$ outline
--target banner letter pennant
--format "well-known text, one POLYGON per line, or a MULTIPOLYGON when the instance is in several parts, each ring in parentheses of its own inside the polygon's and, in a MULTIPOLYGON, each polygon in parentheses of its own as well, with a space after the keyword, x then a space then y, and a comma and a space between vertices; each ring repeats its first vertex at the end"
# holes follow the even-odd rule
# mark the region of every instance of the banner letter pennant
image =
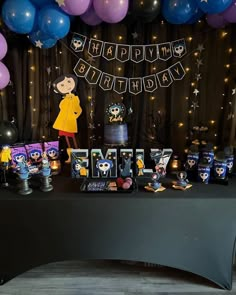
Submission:
POLYGON ((121 94, 126 92, 127 91, 128 79, 129 78, 121 77, 115 77, 115 79, 113 89, 116 93, 121 94))
POLYGON ((88 71, 90 67, 90 64, 89 64, 81 58, 80 58, 75 67, 74 66, 74 71, 76 75, 76 76, 80 77, 84 77, 88 71))
POLYGON ((113 85, 114 80, 114 76, 111 75, 103 72, 101 77, 99 85, 103 90, 108 91, 106 90, 111 90, 113 85))
POLYGON ((117 45, 116 59, 120 61, 121 62, 125 62, 129 60, 130 56, 130 47, 129 45, 125 45, 121 44, 122 45, 117 45))
POLYGON ((186 74, 184 69, 181 63, 182 62, 177 62, 176 64, 172 65, 169 69, 170 72, 174 80, 182 80, 184 78, 185 74, 186 74))
POLYGON ((131 60, 136 63, 138 63, 144 60, 144 46, 142 45, 132 45, 131 48, 131 60))
POLYGON ((157 78, 161 87, 167 87, 171 85, 173 81, 169 71, 167 70, 169 69, 162 71, 156 74, 157 76, 157 78))
POLYGON ((130 78, 129 81, 129 92, 132 94, 136 95, 142 92, 142 78, 130 78))
POLYGON ((86 44, 87 37, 84 36, 76 33, 75 34, 74 33, 71 41, 70 46, 75 52, 80 52, 84 50, 85 42, 86 44))
POLYGON ((171 44, 172 43, 168 42, 166 43, 158 44, 159 59, 165 61, 171 58, 172 57, 171 44))
POLYGON ((103 57, 108 60, 112 60, 115 59, 116 55, 116 44, 112 43, 104 42, 103 51, 103 57))
POLYGON ((155 75, 151 75, 149 76, 143 77, 144 90, 147 92, 154 92, 158 87, 156 77, 155 75))
POLYGON ((146 45, 145 48, 145 60, 152 63, 153 62, 157 60, 158 58, 158 50, 157 45, 146 45))
POLYGON ((88 71, 85 78, 88 82, 88 83, 93 84, 97 84, 99 79, 102 72, 96 68, 91 66, 88 71))
POLYGON ((180 58, 186 54, 187 52, 185 41, 184 39, 181 39, 171 42, 172 46, 173 56, 176 57, 180 58))
POLYGON ((90 39, 89 45, 88 52, 91 56, 96 57, 101 56, 103 45, 103 41, 98 40, 94 39, 90 39))

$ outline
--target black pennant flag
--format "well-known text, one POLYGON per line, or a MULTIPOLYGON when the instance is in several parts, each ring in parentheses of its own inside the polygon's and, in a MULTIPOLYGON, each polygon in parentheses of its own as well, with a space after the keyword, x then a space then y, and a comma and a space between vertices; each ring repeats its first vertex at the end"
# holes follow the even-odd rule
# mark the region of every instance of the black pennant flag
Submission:
POLYGON ((116 93, 121 94, 126 92, 127 90, 128 78, 122 77, 115 77, 115 79, 113 89, 116 93))
POLYGON ((144 60, 144 46, 142 45, 132 45, 131 48, 131 60, 136 63, 138 63, 144 60))
POLYGON ((149 62, 153 62, 157 60, 158 58, 158 52, 157 45, 146 45, 145 48, 145 60, 149 62))
POLYGON ((186 54, 187 52, 185 41, 184 39, 181 39, 174 41, 170 44, 172 44, 172 49, 174 57, 176 57, 180 58, 186 54))
POLYGON ((129 45, 125 45, 121 44, 123 45, 117 45, 117 49, 116 56, 117 60, 119 60, 121 62, 125 62, 129 60, 130 56, 130 47, 129 45))
POLYGON ((169 69, 162 71, 156 74, 157 76, 157 78, 161 87, 168 87, 173 81, 169 71, 167 70, 169 69))
POLYGON ((136 95, 142 92, 142 78, 130 78, 129 81, 129 92, 132 94, 136 95))
POLYGON ((84 36, 76 33, 74 33, 71 41, 70 46, 75 52, 80 52, 84 50, 85 42, 86 44, 87 37, 84 36))
POLYGON ((103 72, 101 77, 99 85, 103 90, 107 91, 112 89, 113 84, 114 80, 114 76, 111 75, 103 72))
POLYGON ((168 43, 164 43, 158 44, 159 59, 166 61, 167 60, 171 58, 172 57, 171 44, 170 42, 166 42, 168 43))
POLYGON ((94 57, 101 56, 103 45, 103 41, 98 40, 94 39, 90 39, 88 51, 89 54, 94 57))
POLYGON ((76 76, 80 77, 84 77, 89 69, 90 68, 90 64, 89 64, 81 58, 80 58, 75 67, 74 66, 74 71, 76 75, 76 76))
POLYGON ((102 72, 96 68, 91 66, 89 69, 85 78, 88 82, 88 83, 93 84, 97 84, 99 79, 102 72))
POLYGON ((156 77, 155 75, 148 75, 150 76, 143 77, 144 90, 147 92, 154 92, 158 87, 156 77))
POLYGON ((182 80, 184 78, 185 74, 186 74, 184 69, 181 63, 182 62, 177 62, 176 64, 172 65, 169 69, 170 72, 174 80, 182 80))
POLYGON ((116 55, 116 44, 112 43, 104 42, 103 51, 103 57, 108 60, 112 60, 115 59, 116 55))

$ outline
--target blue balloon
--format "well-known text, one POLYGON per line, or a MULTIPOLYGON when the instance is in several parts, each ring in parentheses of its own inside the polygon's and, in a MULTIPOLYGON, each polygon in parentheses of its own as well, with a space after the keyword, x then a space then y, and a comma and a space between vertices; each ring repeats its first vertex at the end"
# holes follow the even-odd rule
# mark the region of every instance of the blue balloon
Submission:
POLYGON ((44 6, 39 12, 38 15, 38 23, 40 30, 54 39, 60 39, 64 37, 68 34, 70 27, 70 17, 59 8, 58 6, 54 5, 44 6))
POLYGON ((162 6, 162 13, 165 19, 169 22, 173 24, 181 24, 185 23, 191 19, 195 14, 198 9, 197 5, 195 1, 196 0, 164 0, 162 6))
POLYGON ((41 7, 49 4, 53 4, 54 3, 55 5, 55 1, 53 0, 30 0, 35 6, 40 8, 41 7))
POLYGON ((4 22, 11 31, 22 34, 26 34, 32 31, 35 21, 36 9, 34 5, 28 0, 7 0, 3 3, 2 10, 2 17, 4 22))
POLYGON ((38 30, 29 34, 29 39, 36 47, 43 48, 50 48, 54 46, 57 42, 57 40, 52 38, 46 34, 39 30, 38 30))
POLYGON ((209 14, 214 14, 223 12, 225 10, 232 4, 233 0, 209 0, 205 1, 201 0, 195 0, 200 9, 201 9, 205 12, 209 14))
POLYGON ((189 21, 186 22, 186 24, 193 24, 195 23, 202 18, 205 14, 201 9, 198 9, 195 14, 191 17, 189 21))

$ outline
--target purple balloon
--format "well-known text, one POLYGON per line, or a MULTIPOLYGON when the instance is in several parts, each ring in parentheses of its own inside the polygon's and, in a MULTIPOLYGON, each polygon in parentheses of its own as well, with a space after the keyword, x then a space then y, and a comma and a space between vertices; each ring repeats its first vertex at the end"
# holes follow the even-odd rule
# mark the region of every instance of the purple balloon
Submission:
POLYGON ((235 23, 236 21, 236 0, 234 0, 230 7, 225 10, 222 14, 222 15, 226 21, 230 22, 231 23, 235 23))
POLYGON ((0 90, 4 88, 9 84, 10 78, 10 74, 8 69, 1 61, 0 63, 0 90))
POLYGON ((124 19, 128 11, 129 4, 129 0, 93 0, 93 3, 96 14, 104 21, 108 23, 117 23, 124 19))
POLYGON ((64 0, 64 4, 60 5, 60 8, 68 14, 71 15, 80 15, 85 13, 88 9, 90 5, 91 0, 64 0))
POLYGON ((0 60, 2 60, 5 56, 7 52, 7 48, 8 48, 6 40, 4 36, 0 33, 0 60))
POLYGON ((91 4, 88 10, 82 15, 80 17, 83 21, 84 22, 89 25, 94 26, 99 25, 102 21, 97 15, 94 8, 93 4, 91 4))
POLYGON ((228 23, 221 14, 208 14, 206 17, 207 22, 211 27, 216 28, 221 28, 226 27, 224 26, 228 23))

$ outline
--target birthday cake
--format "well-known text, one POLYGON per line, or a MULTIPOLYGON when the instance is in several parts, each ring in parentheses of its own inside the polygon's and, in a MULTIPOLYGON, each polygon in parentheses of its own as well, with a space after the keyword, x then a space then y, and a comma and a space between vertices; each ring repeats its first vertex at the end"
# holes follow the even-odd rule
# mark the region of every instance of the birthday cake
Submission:
POLYGON ((114 146, 124 146, 128 144, 128 128, 126 123, 124 123, 124 118, 126 113, 126 109, 124 104, 120 103, 112 103, 107 107, 106 112, 106 122, 104 126, 104 143, 105 145, 114 146))

